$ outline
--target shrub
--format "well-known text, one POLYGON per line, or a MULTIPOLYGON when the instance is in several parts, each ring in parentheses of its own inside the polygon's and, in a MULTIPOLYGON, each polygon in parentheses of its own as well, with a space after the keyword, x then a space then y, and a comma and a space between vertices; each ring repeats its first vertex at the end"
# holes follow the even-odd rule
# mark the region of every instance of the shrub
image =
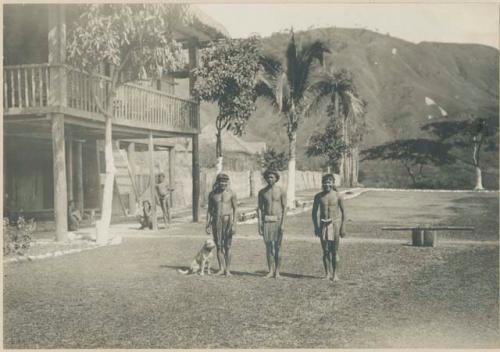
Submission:
POLYGON ((11 224, 8 218, 4 218, 3 227, 3 250, 4 256, 9 254, 16 255, 24 255, 29 248, 31 244, 31 237, 36 225, 34 218, 27 221, 23 217, 19 217, 15 223, 11 224))

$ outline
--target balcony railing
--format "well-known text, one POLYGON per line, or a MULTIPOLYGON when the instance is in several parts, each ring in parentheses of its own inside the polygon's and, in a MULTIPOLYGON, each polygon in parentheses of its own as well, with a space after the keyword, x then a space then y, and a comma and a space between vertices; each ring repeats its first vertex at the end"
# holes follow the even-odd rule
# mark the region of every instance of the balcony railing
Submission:
MULTIPOLYGON (((106 97, 110 89, 111 83, 109 77, 98 75, 90 75, 77 69, 67 66, 40 64, 34 65, 4 66, 4 92, 3 100, 4 114, 14 114, 28 111, 32 112, 40 108, 49 108, 56 105, 72 109, 71 113, 83 112, 80 116, 97 116, 102 117, 98 105, 107 110, 106 97), (65 92, 53 102, 52 95, 56 94, 54 85, 64 86, 65 83, 66 87, 65 92)), ((136 84, 128 83, 118 89, 113 105, 114 123, 127 126, 165 130, 192 132, 198 130, 199 126, 198 104, 192 100, 180 98, 169 94, 136 84)))
POLYGON ((31 65, 9 66, 4 67, 3 76, 3 106, 4 110, 15 108, 26 108, 45 107, 48 105, 49 87, 49 64, 40 64, 38 65, 31 65))

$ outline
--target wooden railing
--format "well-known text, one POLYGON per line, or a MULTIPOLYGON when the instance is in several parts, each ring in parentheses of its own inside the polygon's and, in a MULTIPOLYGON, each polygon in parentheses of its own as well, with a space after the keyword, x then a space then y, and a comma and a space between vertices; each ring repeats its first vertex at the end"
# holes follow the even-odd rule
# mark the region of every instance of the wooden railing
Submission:
MULTIPOLYGON (((60 105, 74 110, 71 111, 83 111, 92 115, 102 115, 98 105, 107 110, 106 97, 110 90, 111 84, 109 77, 98 75, 90 75, 77 69, 67 66, 51 66, 47 64, 35 65, 4 66, 4 111, 9 112, 24 108, 51 107, 51 82, 60 86, 66 85, 65 93, 60 105), (57 73, 62 73, 60 81, 54 81, 57 73), (61 78, 66 77, 64 82, 61 78)), ((136 84, 128 83, 118 89, 113 105, 114 123, 145 128, 152 128, 166 130, 187 130, 191 131, 199 129, 198 104, 194 101, 177 97, 166 93, 136 84)))
POLYGON ((66 65, 67 89, 67 105, 72 108, 94 113, 101 113, 95 100, 97 99, 100 103, 103 109, 107 109, 106 101, 106 97, 110 89, 111 83, 110 79, 108 77, 99 75, 90 76, 90 75, 77 69, 67 66, 66 65))
POLYGON ((4 110, 11 108, 27 108, 44 107, 48 106, 50 72, 48 64, 40 64, 36 65, 27 65, 5 66, 3 70, 3 104, 4 110))

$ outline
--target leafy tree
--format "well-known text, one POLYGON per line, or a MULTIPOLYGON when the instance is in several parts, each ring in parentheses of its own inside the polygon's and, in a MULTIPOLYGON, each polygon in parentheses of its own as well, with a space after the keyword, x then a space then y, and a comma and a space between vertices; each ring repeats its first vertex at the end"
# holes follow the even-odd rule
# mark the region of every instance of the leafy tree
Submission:
POLYGON ((311 136, 309 143, 306 149, 306 155, 309 157, 321 157, 325 159, 326 165, 336 172, 338 172, 340 168, 340 161, 344 152, 349 148, 342 139, 341 132, 341 125, 339 121, 332 119, 330 119, 323 132, 316 133, 311 136))
POLYGON ((441 165, 454 163, 455 159, 450 153, 451 146, 440 142, 428 139, 409 139, 407 140, 399 140, 376 146, 362 152, 363 160, 391 160, 400 162, 404 167, 412 181, 414 187, 417 188, 421 185, 425 177, 424 172, 424 167, 430 165, 441 165))
POLYGON ((343 182, 347 185, 353 186, 357 183, 358 176, 359 154, 358 150, 365 128, 365 123, 366 103, 359 98, 354 82, 352 74, 344 68, 337 71, 333 69, 325 72, 321 72, 319 77, 315 81, 309 90, 311 97, 307 111, 311 110, 314 111, 324 99, 328 99, 328 115, 333 119, 338 120, 337 124, 339 129, 338 137, 343 140, 341 144, 335 143, 339 146, 342 145, 346 146, 341 152, 339 170, 343 177, 343 182))
POLYGON ((288 181, 287 193, 288 207, 295 208, 295 181, 297 132, 300 122, 304 115, 305 108, 308 104, 307 100, 308 96, 307 92, 310 86, 311 73, 313 69, 313 65, 316 61, 322 64, 324 56, 329 50, 323 42, 319 41, 310 42, 301 46, 296 44, 293 30, 285 54, 285 63, 283 64, 274 58, 270 57, 264 57, 260 60, 262 69, 257 86, 258 95, 268 98, 277 109, 286 119, 286 125, 289 142, 288 181))
POLYGON ((194 71, 196 79, 194 90, 195 95, 203 100, 217 103, 219 110, 216 120, 217 138, 216 144, 217 174, 222 171, 223 156, 222 139, 222 130, 226 129, 239 136, 243 133, 248 120, 255 108, 256 92, 255 94, 256 77, 259 67, 259 41, 257 37, 240 40, 227 39, 216 42, 202 52, 200 67, 194 71))
POLYGON ((113 102, 116 96, 117 89, 128 81, 150 78, 161 76, 164 72, 178 69, 183 61, 181 53, 181 45, 174 38, 173 33, 176 26, 187 21, 189 16, 185 5, 172 4, 97 4, 85 5, 82 13, 69 36, 68 57, 70 63, 93 75, 97 74, 102 64, 110 65, 110 83, 105 90, 105 99, 101 102, 94 86, 93 101, 105 118, 105 145, 106 177, 103 196, 101 223, 105 233, 109 227, 111 213, 113 186, 115 170, 112 149, 112 121, 114 113, 114 107, 113 102))
POLYGON ((287 170, 286 169, 288 165, 288 158, 285 152, 279 152, 272 148, 270 148, 263 153, 263 169, 273 169, 279 171, 287 170))
POLYGON ((481 151, 486 150, 492 151, 498 149, 498 117, 493 114, 487 117, 475 118, 471 120, 450 120, 449 116, 447 120, 432 122, 423 126, 422 129, 430 132, 439 137, 443 142, 447 143, 452 147, 460 149, 469 149, 472 153, 470 159, 466 159, 455 153, 455 158, 465 164, 473 166, 475 171, 475 185, 474 190, 483 190, 482 177, 482 172, 480 163, 481 151))

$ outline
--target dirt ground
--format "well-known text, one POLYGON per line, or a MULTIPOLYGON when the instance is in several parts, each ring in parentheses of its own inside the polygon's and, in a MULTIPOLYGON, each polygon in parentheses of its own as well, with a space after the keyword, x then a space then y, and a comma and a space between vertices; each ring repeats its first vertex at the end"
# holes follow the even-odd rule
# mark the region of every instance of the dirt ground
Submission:
POLYGON ((349 217, 348 236, 342 244, 340 273, 341 281, 335 284, 318 279, 323 275, 320 245, 312 238, 310 214, 306 212, 288 220, 283 250, 283 277, 279 280, 262 278, 265 269, 264 244, 255 234, 255 225, 241 225, 233 244, 233 278, 181 276, 176 269, 187 266, 204 238, 202 224, 184 224, 162 236, 126 237, 122 245, 37 262, 13 264, 4 267, 4 348, 329 348, 424 347, 473 348, 498 347, 500 343, 498 324, 498 193, 457 193, 369 192, 346 202, 349 217), (409 247, 409 234, 401 232, 382 232, 379 227, 387 225, 418 224, 428 219, 450 225, 475 225, 476 232, 442 234, 446 240, 434 248, 409 247))

